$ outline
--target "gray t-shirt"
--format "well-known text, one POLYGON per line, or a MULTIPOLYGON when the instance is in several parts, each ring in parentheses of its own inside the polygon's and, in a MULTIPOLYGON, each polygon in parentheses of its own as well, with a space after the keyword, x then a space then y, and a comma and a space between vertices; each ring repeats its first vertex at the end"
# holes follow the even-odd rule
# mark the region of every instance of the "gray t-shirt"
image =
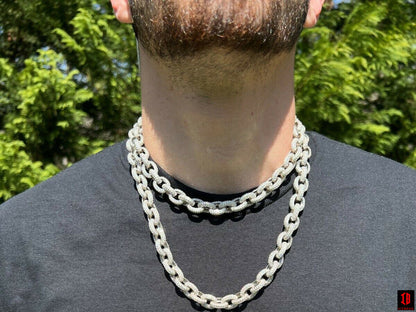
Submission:
MULTIPOLYGON (((185 297, 170 280, 158 259, 128 164, 125 143, 120 143, 79 162, 56 176, 15 197, 0 206, 0 311, 55 311, 124 312, 204 311, 185 297)), ((309 132, 312 154, 306 205, 290 251, 286 254, 283 266, 276 274, 274 281, 252 301, 234 311, 397 311, 397 290, 416 289, 416 171, 395 162, 328 139, 314 132, 309 132)), ((257 273, 267 265, 267 257, 275 247, 277 235, 282 231, 284 218, 289 209, 288 202, 293 192, 292 183, 296 173, 292 173, 274 196, 265 200, 263 204, 242 214, 215 218, 190 216, 184 209, 172 206, 158 195, 155 199, 174 258, 188 279, 198 286, 201 291, 219 296, 237 292, 245 284, 254 280, 257 273)), ((208 200, 223 200, 233 198, 236 194, 218 196, 193 190, 168 176, 174 186, 183 189, 192 196, 208 200)))

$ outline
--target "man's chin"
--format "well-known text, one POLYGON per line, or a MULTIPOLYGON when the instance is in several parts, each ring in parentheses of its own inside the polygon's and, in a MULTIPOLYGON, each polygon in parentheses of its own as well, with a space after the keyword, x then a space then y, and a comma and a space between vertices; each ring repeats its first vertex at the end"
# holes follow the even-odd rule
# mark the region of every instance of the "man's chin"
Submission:
POLYGON ((294 46, 303 26, 307 11, 308 0, 293 0, 284 2, 285 6, 282 10, 282 1, 265 0, 261 1, 248 1, 243 5, 235 0, 210 0, 203 1, 179 0, 156 0, 150 1, 132 0, 133 25, 138 39, 146 50, 152 55, 161 59, 174 59, 186 57, 193 57, 200 53, 215 48, 257 55, 274 55, 290 51, 294 46))

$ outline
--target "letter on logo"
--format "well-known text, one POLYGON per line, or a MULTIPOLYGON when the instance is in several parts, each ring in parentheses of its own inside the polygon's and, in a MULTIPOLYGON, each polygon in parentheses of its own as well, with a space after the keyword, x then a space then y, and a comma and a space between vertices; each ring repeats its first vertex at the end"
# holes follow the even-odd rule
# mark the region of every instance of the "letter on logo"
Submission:
POLYGON ((404 305, 409 305, 411 301, 411 295, 409 293, 405 292, 406 293, 402 293, 401 296, 402 298, 401 303, 404 305))

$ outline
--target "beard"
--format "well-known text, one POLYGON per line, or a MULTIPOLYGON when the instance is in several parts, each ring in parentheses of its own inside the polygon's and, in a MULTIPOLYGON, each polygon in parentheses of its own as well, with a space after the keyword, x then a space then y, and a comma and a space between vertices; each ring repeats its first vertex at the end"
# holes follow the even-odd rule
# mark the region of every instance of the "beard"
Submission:
POLYGON ((138 41, 141 45, 151 56, 161 59, 177 60, 213 48, 220 48, 230 51, 244 52, 253 55, 271 56, 291 51, 295 45, 303 27, 307 13, 309 0, 129 0, 133 19, 133 27, 138 41))

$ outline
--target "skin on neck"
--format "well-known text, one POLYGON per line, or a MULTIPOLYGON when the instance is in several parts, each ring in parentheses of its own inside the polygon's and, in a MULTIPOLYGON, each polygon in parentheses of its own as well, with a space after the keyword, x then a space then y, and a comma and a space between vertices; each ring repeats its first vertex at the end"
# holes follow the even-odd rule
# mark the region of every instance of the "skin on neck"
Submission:
POLYGON ((142 117, 144 142, 153 160, 169 174, 188 186, 207 193, 228 194, 243 192, 257 186, 269 178, 276 169, 282 165, 286 156, 289 152, 295 117, 295 106, 293 81, 294 51, 265 59, 264 56, 254 56, 239 52, 232 52, 217 48, 212 48, 195 57, 178 60, 174 62, 164 62, 149 56, 141 46, 142 117))
MULTIPOLYGON (((243 52, 229 51, 218 48, 209 48, 195 57, 186 57, 168 62, 148 56, 144 48, 140 46, 141 60, 143 133, 145 144, 152 158, 169 174, 190 187, 210 193, 223 194, 239 193, 255 187, 268 179, 277 168, 281 166, 290 149, 295 116, 294 81, 294 49, 288 53, 282 53, 278 56, 265 58, 243 52)), ((133 22, 128 0, 111 0, 114 12, 118 20, 124 23, 133 22)), ((308 0, 308 10, 304 27, 313 27, 317 21, 325 0, 308 0)))

